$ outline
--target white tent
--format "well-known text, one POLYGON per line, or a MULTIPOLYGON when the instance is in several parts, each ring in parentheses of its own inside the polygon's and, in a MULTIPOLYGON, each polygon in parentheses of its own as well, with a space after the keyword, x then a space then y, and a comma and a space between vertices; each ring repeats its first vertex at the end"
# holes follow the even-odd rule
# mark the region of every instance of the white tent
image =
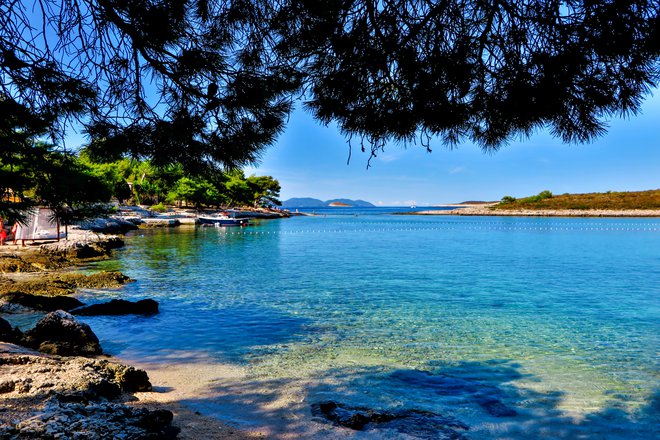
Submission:
POLYGON ((28 215, 24 224, 18 224, 15 233, 15 240, 42 240, 66 238, 66 233, 60 230, 60 226, 58 221, 54 219, 53 211, 47 208, 36 208, 28 215))

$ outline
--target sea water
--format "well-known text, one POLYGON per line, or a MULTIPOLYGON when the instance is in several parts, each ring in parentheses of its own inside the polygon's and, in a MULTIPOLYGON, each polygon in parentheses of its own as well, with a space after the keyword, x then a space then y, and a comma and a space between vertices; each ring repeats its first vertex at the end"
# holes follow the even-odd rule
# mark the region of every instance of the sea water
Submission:
MULTIPOLYGON (((220 363, 241 366, 253 380, 278 388, 293 380, 301 383, 300 418, 310 417, 309 405, 329 399, 348 406, 387 410, 417 410, 446 415, 469 426, 459 434, 467 438, 651 438, 658 435, 658 359, 660 319, 660 220, 636 218, 538 218, 387 215, 387 210, 328 210, 315 216, 260 221, 247 228, 177 228, 139 231, 130 236, 115 260, 98 264, 95 269, 117 269, 138 280, 119 291, 86 293, 87 303, 115 296, 133 300, 149 297, 159 301, 161 314, 151 317, 84 317, 100 338, 105 351, 118 356, 167 361, 172 353, 200 353, 220 363)), ((239 425, 259 424, 266 412, 245 410, 242 416, 230 420, 239 425)), ((439 434, 419 431, 422 438, 446 438, 439 434)))

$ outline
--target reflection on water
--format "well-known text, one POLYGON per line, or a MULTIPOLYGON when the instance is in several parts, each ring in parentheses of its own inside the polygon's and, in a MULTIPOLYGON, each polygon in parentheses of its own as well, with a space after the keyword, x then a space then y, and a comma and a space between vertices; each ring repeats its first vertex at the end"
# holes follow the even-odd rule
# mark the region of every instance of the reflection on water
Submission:
MULTIPOLYGON (((85 317, 99 335, 106 352, 153 358, 175 350, 200 351, 222 362, 241 364, 256 381, 305 381, 306 402, 331 398, 352 405, 450 412, 472 425, 479 438, 498 438, 497 430, 530 419, 542 433, 544 420, 557 439, 568 415, 584 422, 581 429, 608 432, 607 418, 642 432, 652 433, 653 392, 658 383, 658 328, 660 313, 660 221, 649 219, 554 219, 409 217, 360 215, 298 218, 264 222, 246 229, 192 228, 137 232, 116 261, 99 263, 97 268, 120 270, 139 281, 120 291, 101 294, 134 298, 152 297, 160 302, 161 314, 155 317, 85 317)), ((89 301, 99 295, 89 292, 89 301)))

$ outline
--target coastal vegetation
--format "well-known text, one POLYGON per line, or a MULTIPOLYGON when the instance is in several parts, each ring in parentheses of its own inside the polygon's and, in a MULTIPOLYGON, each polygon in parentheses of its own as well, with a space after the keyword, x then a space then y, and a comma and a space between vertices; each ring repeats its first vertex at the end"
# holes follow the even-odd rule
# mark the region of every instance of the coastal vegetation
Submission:
POLYGON ((536 195, 518 199, 506 195, 500 203, 491 208, 497 210, 516 210, 520 209, 541 210, 588 210, 592 209, 605 210, 621 210, 660 209, 660 190, 654 190, 630 192, 616 192, 610 191, 603 193, 571 194, 554 195, 546 190, 536 195))
POLYGON ((80 155, 80 161, 111 190, 111 195, 119 201, 152 206, 157 211, 165 210, 165 205, 204 207, 237 206, 267 207, 280 205, 279 196, 281 188, 279 182, 271 176, 246 176, 241 169, 227 170, 208 169, 196 174, 186 172, 182 164, 178 163, 165 166, 158 166, 147 160, 136 160, 124 159, 107 163, 94 161, 84 150, 80 155))

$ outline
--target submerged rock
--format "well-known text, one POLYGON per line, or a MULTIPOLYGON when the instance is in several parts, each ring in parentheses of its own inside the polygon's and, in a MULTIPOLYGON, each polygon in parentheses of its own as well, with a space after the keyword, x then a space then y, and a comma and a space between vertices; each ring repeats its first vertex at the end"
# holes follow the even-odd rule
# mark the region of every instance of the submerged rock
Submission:
POLYGON ((469 378, 463 378, 450 375, 435 375, 425 371, 398 371, 391 374, 392 379, 401 381, 409 386, 425 389, 440 396, 459 397, 465 398, 467 402, 472 402, 478 405, 489 414, 495 417, 514 417, 518 414, 516 410, 505 404, 503 400, 504 394, 501 389, 493 385, 480 380, 469 378))
MULTIPOLYGON (((9 293, 0 294, 0 302, 4 302, 9 305, 17 305, 35 310, 46 311, 64 310, 69 311, 73 309, 85 305, 81 302, 74 298, 66 296, 49 296, 35 295, 19 292, 7 292, 9 293)), ((4 306, 0 304, 0 310, 5 310, 4 306)))
POLYGON ((497 417, 514 417, 518 414, 516 410, 506 405, 500 400, 496 398, 488 396, 478 396, 477 399, 477 403, 485 410, 491 415, 497 417))
POLYGON ((76 315, 84 315, 88 316, 99 315, 113 315, 136 314, 141 314, 146 315, 158 313, 158 303, 152 299, 146 299, 135 302, 119 299, 114 299, 108 302, 96 304, 77 308, 70 312, 76 315))
POLYGON ((24 342, 27 347, 34 348, 45 353, 65 356, 84 355, 92 355, 101 354, 102 350, 98 339, 89 326, 76 320, 74 316, 62 310, 59 310, 48 314, 43 318, 31 329, 26 332, 24 342))
POLYGON ((411 435, 419 438, 430 439, 459 440, 466 439, 461 431, 467 431, 469 427, 456 419, 425 411, 413 410, 406 410, 382 412, 367 408, 347 406, 333 401, 326 401, 312 404, 311 411, 313 416, 318 417, 338 425, 355 430, 372 429, 383 429, 394 430, 403 434, 411 435))

